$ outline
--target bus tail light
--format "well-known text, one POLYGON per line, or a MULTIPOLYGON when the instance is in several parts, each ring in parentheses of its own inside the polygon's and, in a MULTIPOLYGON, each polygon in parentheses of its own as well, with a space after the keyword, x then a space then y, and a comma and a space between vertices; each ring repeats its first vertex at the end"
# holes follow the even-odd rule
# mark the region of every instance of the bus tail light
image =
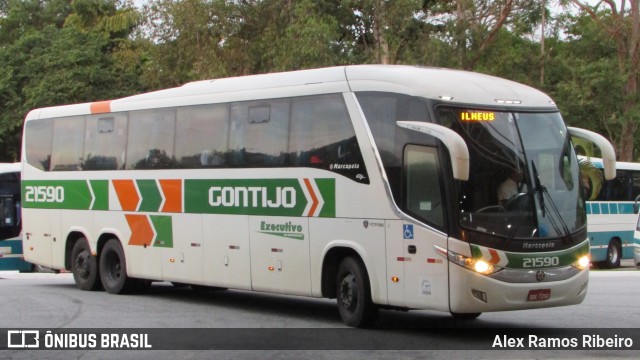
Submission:
POLYGON ((485 275, 490 275, 503 269, 485 261, 480 259, 476 259, 450 251, 434 245, 437 252, 444 257, 446 257, 449 261, 478 273, 485 275))

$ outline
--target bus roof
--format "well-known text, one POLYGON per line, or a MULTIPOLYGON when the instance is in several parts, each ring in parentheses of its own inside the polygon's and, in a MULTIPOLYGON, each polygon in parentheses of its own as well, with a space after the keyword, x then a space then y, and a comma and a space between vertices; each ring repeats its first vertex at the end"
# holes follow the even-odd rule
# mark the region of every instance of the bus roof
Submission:
POLYGON ((531 87, 508 80, 483 74, 459 70, 399 65, 355 65, 286 72, 216 79, 192 82, 179 87, 156 91, 109 101, 60 106, 33 110, 27 115, 27 119, 80 115, 95 113, 112 112, 235 101, 353 91, 386 91, 443 100, 458 104, 470 104, 482 106, 506 106, 518 108, 540 108, 555 110, 556 106, 552 99, 542 92, 531 87))

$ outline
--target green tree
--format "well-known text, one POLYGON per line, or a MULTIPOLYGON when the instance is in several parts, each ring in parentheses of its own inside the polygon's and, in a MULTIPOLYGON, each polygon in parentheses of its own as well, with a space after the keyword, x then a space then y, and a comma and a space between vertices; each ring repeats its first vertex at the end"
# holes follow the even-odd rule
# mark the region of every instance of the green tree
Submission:
POLYGON ((640 93, 638 89, 640 78, 640 0, 629 0, 627 8, 627 1, 620 2, 618 9, 618 2, 613 0, 603 0, 592 6, 585 1, 571 0, 569 1, 579 8, 581 12, 590 17, 600 30, 610 37, 615 47, 614 53, 616 57, 618 74, 615 78, 621 81, 622 87, 618 90, 621 97, 622 111, 614 114, 616 122, 616 132, 620 134, 617 139, 611 139, 617 144, 618 156, 621 161, 633 161, 635 135, 640 125, 640 93))
MULTIPOLYGON (((4 110, 0 115, 0 146, 5 149, 1 156, 0 161, 14 161, 19 158, 20 148, 21 126, 26 113, 34 108, 120 97, 137 92, 141 89, 137 81, 139 67, 123 60, 121 49, 133 27, 116 31, 108 30, 103 27, 92 27, 92 21, 66 23, 60 20, 64 13, 64 19, 73 18, 86 20, 87 15, 76 12, 79 6, 95 6, 104 9, 109 8, 112 16, 117 13, 116 1, 79 1, 58 1, 10 1, 4 17, 0 19, 0 30, 2 41, 0 48, 0 63, 4 69, 0 76, 0 106, 4 110), (12 29, 7 28, 7 24, 12 24, 12 29)), ((99 16, 107 16, 108 11, 99 16)))
POLYGON ((547 89, 554 97, 562 110, 565 120, 571 125, 590 129, 605 135, 616 145, 622 137, 624 112, 623 103, 623 88, 625 80, 618 70, 616 54, 616 45, 612 38, 597 25, 586 13, 566 14, 560 19, 565 34, 563 39, 554 39, 549 43, 553 50, 553 56, 549 61, 547 68, 548 82, 547 89))
POLYGON ((142 80, 148 87, 157 88, 181 85, 189 81, 223 76, 227 76, 226 64, 222 55, 224 44, 227 39, 227 25, 235 4, 224 1, 182 0, 178 1, 170 0, 161 0, 148 3, 145 7, 144 12, 146 21, 144 31, 150 42, 147 48, 149 60, 145 65, 145 69, 142 80))

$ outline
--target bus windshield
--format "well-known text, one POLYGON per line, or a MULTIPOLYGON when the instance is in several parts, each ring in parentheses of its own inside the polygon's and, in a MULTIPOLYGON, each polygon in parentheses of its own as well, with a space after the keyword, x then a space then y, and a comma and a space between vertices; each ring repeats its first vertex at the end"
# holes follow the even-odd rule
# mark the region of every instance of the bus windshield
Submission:
POLYGON ((580 196, 579 167, 565 126, 559 113, 520 113, 491 111, 474 109, 441 107, 437 110, 441 122, 449 123, 465 140, 469 146, 471 168, 469 181, 460 183, 458 193, 461 228, 511 239, 520 239, 569 237, 586 224, 584 204, 580 196))

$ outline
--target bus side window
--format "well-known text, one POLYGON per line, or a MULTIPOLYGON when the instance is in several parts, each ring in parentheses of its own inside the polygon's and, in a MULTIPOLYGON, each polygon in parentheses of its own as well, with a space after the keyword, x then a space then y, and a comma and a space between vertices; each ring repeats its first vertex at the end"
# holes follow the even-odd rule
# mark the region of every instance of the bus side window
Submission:
POLYGON ((124 155, 127 138, 126 132, 128 119, 127 113, 115 113, 106 115, 93 115, 87 116, 86 124, 85 137, 83 170, 116 170, 124 168, 124 155))
POLYGON ((291 110, 291 130, 289 136, 289 149, 291 166, 312 167, 333 171, 361 183, 368 183, 369 181, 352 123, 341 95, 336 93, 327 95, 311 96, 294 98, 291 110))
POLYGON ((25 129, 26 149, 26 156, 28 164, 38 169, 45 171, 49 171, 51 158, 53 127, 53 119, 43 119, 43 120, 27 122, 25 129))
POLYGON ((442 205, 442 194, 440 181, 438 155, 436 148, 413 145, 407 145, 405 149, 404 158, 404 177, 405 181, 403 201, 403 210, 412 215, 438 228, 444 228, 445 224, 444 219, 444 208, 442 205))
POLYGON ((129 130, 129 136, 127 144, 127 169, 164 169, 173 167, 173 160, 175 120, 176 109, 161 109, 157 110, 134 111, 130 113, 129 130))
POLYGON ((231 131, 229 148, 232 154, 231 165, 239 167, 267 167, 284 166, 287 162, 287 139, 289 128, 289 99, 270 99, 272 100, 240 102, 231 104, 231 131))
POLYGON ((82 164, 85 124, 85 116, 56 118, 53 127, 53 139, 51 165, 51 171, 76 171, 82 169, 82 164))
POLYGON ((199 168, 222 167, 229 165, 227 156, 229 129, 229 104, 214 104, 210 105, 191 106, 178 108, 177 113, 175 156, 177 168, 199 168))

